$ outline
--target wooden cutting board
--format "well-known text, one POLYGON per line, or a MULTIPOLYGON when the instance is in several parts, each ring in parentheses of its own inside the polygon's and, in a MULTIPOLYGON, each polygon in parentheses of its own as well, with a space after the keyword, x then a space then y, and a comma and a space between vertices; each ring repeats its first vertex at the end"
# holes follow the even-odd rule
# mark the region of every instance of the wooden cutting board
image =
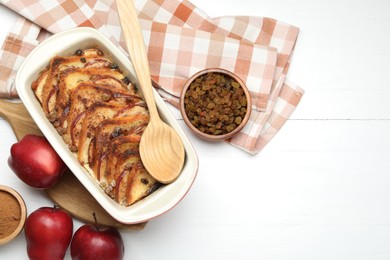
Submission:
MULTIPOLYGON (((143 229, 147 222, 131 225, 124 224, 117 221, 108 214, 78 180, 70 171, 65 173, 57 184, 52 188, 45 190, 46 194, 52 199, 55 204, 66 210, 74 217, 86 223, 94 223, 93 213, 95 211, 99 224, 113 226, 117 228, 126 229, 139 230, 143 229)), ((13 103, 0 100, 0 116, 9 122, 18 140, 20 140, 27 134, 43 135, 35 123, 22 103, 13 103)))

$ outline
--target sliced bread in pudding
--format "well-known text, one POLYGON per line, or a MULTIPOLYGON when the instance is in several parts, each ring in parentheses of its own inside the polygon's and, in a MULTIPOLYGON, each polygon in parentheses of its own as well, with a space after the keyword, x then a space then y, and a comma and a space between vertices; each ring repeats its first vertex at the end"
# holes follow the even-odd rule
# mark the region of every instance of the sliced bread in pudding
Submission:
POLYGON ((142 163, 139 153, 139 143, 144 130, 149 122, 149 115, 146 104, 136 88, 115 64, 99 50, 94 48, 83 51, 76 51, 75 55, 67 57, 63 56, 55 56, 32 84, 32 89, 46 116, 56 129, 82 166, 91 174, 108 196, 123 206, 129 206, 155 191, 161 185, 147 172, 142 163))
POLYGON ((131 106, 135 104, 146 106, 141 96, 137 94, 133 94, 121 88, 105 85, 99 85, 92 82, 84 82, 79 84, 77 88, 73 91, 71 95, 69 107, 65 108, 66 113, 61 118, 57 129, 69 146, 76 146, 78 145, 72 142, 72 135, 75 135, 75 131, 78 132, 76 125, 80 125, 78 121, 83 117, 86 110, 95 103, 123 103, 124 106, 131 106))
POLYGON ((106 183, 107 194, 121 204, 125 204, 129 205, 146 196, 151 193, 160 186, 160 183, 150 176, 142 164, 139 152, 139 143, 141 136, 140 134, 129 134, 131 135, 121 136, 115 139, 110 145, 105 158, 106 166, 104 172, 101 173, 102 183, 106 183))
POLYGON ((56 56, 51 59, 47 69, 48 71, 47 77, 43 84, 40 98, 43 110, 48 117, 54 110, 57 96, 59 79, 61 72, 65 70, 70 68, 105 67, 110 67, 112 64, 109 59, 105 58, 102 51, 95 49, 90 49, 83 51, 76 51, 75 56, 56 56))

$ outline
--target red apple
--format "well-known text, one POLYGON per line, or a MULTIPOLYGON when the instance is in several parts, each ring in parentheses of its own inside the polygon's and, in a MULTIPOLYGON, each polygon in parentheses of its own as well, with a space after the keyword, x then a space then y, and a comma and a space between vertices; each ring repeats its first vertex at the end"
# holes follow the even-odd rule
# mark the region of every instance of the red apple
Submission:
POLYGON ((25 224, 25 236, 27 243, 27 252, 30 260, 62 260, 71 241, 73 232, 73 222, 71 217, 65 210, 55 207, 41 207, 29 215, 25 224))
POLYGON ((97 259, 102 260, 106 259, 109 260, 119 260, 123 259, 124 255, 124 246, 122 238, 118 230, 112 227, 99 227, 96 223, 95 225, 89 224, 85 224, 78 229, 75 233, 72 240, 70 248, 71 256, 73 260, 93 260, 97 259))
POLYGON ((11 146, 10 155, 8 162, 10 167, 19 178, 29 186, 40 189, 49 188, 56 183, 64 172, 66 168, 65 164, 50 144, 44 137, 35 135, 26 135, 22 140, 16 143, 11 146))

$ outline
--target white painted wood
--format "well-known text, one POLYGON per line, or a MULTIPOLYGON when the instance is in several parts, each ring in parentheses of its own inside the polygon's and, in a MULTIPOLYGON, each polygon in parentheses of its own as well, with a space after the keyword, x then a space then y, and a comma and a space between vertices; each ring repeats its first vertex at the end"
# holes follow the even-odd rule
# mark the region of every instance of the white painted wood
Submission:
MULTIPOLYGON (((121 232, 126 244, 125 259, 293 259, 380 260, 390 259, 390 80, 388 76, 390 52, 390 3, 386 0, 345 0, 341 1, 293 0, 254 1, 250 0, 193 0, 192 2, 212 16, 229 15, 255 15, 272 17, 298 26, 301 30, 288 77, 306 90, 301 104, 280 132, 259 155, 252 156, 224 143, 208 143, 193 136, 180 121, 198 153, 200 162, 198 178, 186 198, 173 210, 148 224, 144 230, 121 232)), ((11 144, 16 140, 5 120, 0 120, 0 183, 15 187, 26 199, 29 214, 38 207, 52 204, 41 192, 28 188, 13 175, 6 162, 11 144)), ((24 237, 22 233, 16 240, 0 248, 0 258, 27 259, 24 237)), ((6 22, 12 19, 7 10, 0 5, 0 17, 7 13, 6 22)), ((0 38, 6 33, 6 27, 0 27, 0 38)), ((83 224, 75 220, 75 229, 83 224)), ((65 259, 70 259, 69 250, 65 259)))

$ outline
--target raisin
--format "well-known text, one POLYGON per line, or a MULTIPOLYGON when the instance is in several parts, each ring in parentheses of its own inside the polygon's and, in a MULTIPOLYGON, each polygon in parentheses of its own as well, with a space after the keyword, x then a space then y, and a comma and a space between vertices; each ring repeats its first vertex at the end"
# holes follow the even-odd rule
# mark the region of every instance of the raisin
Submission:
POLYGON ((142 184, 147 185, 149 182, 147 179, 143 178, 142 177, 141 182, 142 184))
POLYGON ((109 67, 110 69, 115 70, 119 69, 118 65, 114 64, 111 64, 109 67))
POLYGON ((122 80, 122 82, 126 85, 127 85, 131 82, 130 81, 128 77, 124 77, 122 80))
POLYGON ((77 51, 76 49, 75 55, 78 56, 82 56, 84 52, 80 49, 78 49, 77 51))
POLYGON ((187 116, 193 125, 202 132, 213 135, 221 135, 229 133, 239 126, 245 116, 247 110, 246 108, 247 102, 245 94, 239 83, 229 76, 221 73, 215 73, 211 72, 200 76, 191 83, 184 97, 184 105, 187 116))

